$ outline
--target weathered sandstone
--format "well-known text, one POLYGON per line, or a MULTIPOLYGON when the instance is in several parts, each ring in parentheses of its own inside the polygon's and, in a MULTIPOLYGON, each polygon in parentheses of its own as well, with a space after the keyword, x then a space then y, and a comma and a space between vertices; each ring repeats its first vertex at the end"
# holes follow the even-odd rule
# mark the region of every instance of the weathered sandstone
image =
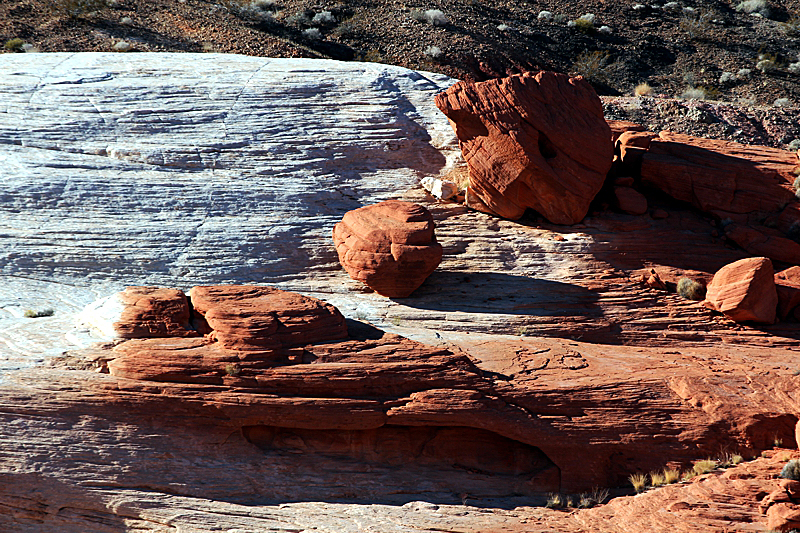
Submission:
POLYGON ((706 300, 702 303, 711 309, 721 312, 733 320, 740 322, 750 321, 771 324, 775 321, 778 298, 775 286, 773 265, 768 258, 757 257, 739 260, 726 266, 716 272, 712 281, 707 287, 706 300))
POLYGON ((411 295, 438 266, 442 258, 442 247, 436 240, 434 233, 434 222, 431 214, 424 206, 400 201, 387 201, 348 212, 333 229, 333 239, 341 264, 352 278, 362 282, 383 296, 402 298, 411 295))
POLYGON ((647 199, 640 193, 631 187, 621 186, 614 186, 614 195, 617 207, 623 212, 634 215, 641 215, 647 212, 648 206, 647 199))
POLYGON ((797 309, 800 308, 800 266, 794 266, 775 274, 775 281, 778 299, 778 317, 782 320, 786 320, 792 313, 797 314, 797 309))
POLYGON ((519 219, 527 208, 532 208, 555 224, 573 224, 581 221, 587 213, 589 205, 601 188, 613 158, 612 134, 603 117, 601 102, 586 80, 543 71, 476 83, 459 82, 436 97, 436 104, 450 120, 470 171, 467 198, 473 207, 511 219, 519 219))

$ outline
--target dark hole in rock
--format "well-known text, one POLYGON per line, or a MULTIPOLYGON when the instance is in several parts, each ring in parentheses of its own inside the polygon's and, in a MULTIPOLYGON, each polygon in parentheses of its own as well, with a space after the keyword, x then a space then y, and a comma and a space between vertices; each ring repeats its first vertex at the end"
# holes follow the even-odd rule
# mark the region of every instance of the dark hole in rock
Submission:
POLYGON ((560 483, 560 471, 540 449, 485 430, 462 427, 422 427, 388 426, 367 430, 315 430, 256 425, 242 427, 243 436, 250 442, 271 455, 296 454, 297 476, 303 477, 307 468, 317 474, 321 464, 326 476, 332 479, 347 476, 347 491, 332 487, 324 496, 336 498, 383 498, 390 495, 404 494, 409 501, 419 497, 441 501, 468 494, 470 498, 499 498, 511 496, 539 497, 549 492, 558 492, 560 483))
POLYGON ((477 137, 487 136, 489 133, 486 127, 479 117, 465 110, 453 110, 448 114, 448 118, 450 118, 456 126, 456 134, 460 142, 469 141, 477 137))
POLYGON ((538 147, 541 154, 545 159, 550 159, 556 157, 558 153, 555 146, 543 132, 539 132, 538 141, 538 147))

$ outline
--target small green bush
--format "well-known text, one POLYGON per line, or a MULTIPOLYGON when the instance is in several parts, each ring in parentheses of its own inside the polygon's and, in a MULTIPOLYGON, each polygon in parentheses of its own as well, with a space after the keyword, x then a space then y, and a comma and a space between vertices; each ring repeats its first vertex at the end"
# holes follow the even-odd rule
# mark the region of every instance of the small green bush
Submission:
POLYGON ((679 295, 686 299, 697 301, 700 301, 704 299, 706 290, 703 285, 687 277, 683 277, 678 282, 677 287, 677 291, 679 295))
POLYGON ((228 375, 233 376, 237 376, 241 374, 242 370, 240 366, 235 364, 227 364, 225 367, 225 373, 228 375))
POLYGON ((23 50, 23 45, 25 44, 23 40, 19 38, 12 38, 5 42, 4 47, 7 51, 18 52, 23 50))
POLYGON ((800 460, 795 459, 790 461, 782 468, 780 475, 781 478, 794 480, 796 481, 800 481, 800 460))

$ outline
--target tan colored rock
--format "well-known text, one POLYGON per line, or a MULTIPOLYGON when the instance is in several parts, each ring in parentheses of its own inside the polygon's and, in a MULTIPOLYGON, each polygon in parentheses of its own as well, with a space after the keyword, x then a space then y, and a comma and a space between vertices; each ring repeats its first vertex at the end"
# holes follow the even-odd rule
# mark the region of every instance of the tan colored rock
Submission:
POLYGON ((635 215, 641 215, 646 213, 648 208, 647 199, 640 193, 631 187, 619 186, 614 187, 615 202, 618 208, 625 213, 635 215))
POLYGON ((334 226, 333 239, 341 264, 352 278, 362 282, 383 296, 398 298, 410 296, 438 266, 442 257, 442 247, 435 239, 433 217, 425 207, 412 203, 392 200, 354 210, 345 214, 341 222, 334 226))
POLYGON ((449 118, 459 140, 462 152, 470 170, 470 183, 467 193, 468 205, 511 219, 519 219, 527 208, 534 209, 551 222, 559 224, 574 224, 583 219, 591 202, 599 191, 612 164, 613 150, 611 130, 604 119, 601 102, 588 82, 579 77, 571 78, 562 74, 542 71, 476 83, 460 82, 436 96, 436 105, 449 118))
POLYGON ((740 322, 750 321, 771 324, 775 321, 778 298, 775 286, 772 262, 764 257, 743 259, 727 265, 715 273, 714 277, 707 288, 706 299, 702 304, 709 308, 721 312, 733 320, 740 322))
POLYGON ((784 320, 792 314, 796 309, 800 308, 800 266, 794 266, 775 274, 775 280, 778 298, 778 315, 781 320, 784 320))
POLYGON ((767 529, 784 533, 800 528, 800 505, 793 503, 779 503, 770 506, 766 513, 768 518, 767 529))

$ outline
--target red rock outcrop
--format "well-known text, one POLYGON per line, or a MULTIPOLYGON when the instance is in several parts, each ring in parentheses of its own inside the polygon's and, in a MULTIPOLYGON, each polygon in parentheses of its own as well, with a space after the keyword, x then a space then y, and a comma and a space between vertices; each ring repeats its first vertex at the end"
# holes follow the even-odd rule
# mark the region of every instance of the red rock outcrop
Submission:
POLYGON ((799 319, 798 312, 800 308, 800 266, 794 266, 775 274, 775 278, 778 300, 778 315, 781 320, 785 320, 792 314, 799 319))
POLYGON ((333 229, 333 238, 340 262, 351 278, 362 282, 381 295, 394 298, 409 297, 438 266, 442 257, 442 247, 435 239, 433 218, 429 211, 421 205, 393 200, 349 211, 333 229))
POLYGON ((119 337, 126 338, 159 337, 189 337, 199 335, 190 326, 190 307, 186 296, 181 290, 151 287, 128 287, 118 295, 123 308, 118 320, 112 325, 119 337))
POLYGON ((690 203, 706 212, 719 211, 742 214, 754 212, 777 213, 795 199, 792 187, 799 161, 795 153, 769 147, 745 145, 732 142, 700 138, 663 131, 650 142, 647 152, 643 155, 641 173, 643 181, 657 187, 676 199, 690 203))
POLYGON ((776 292, 772 262, 768 258, 756 257, 739 260, 725 266, 716 273, 707 288, 706 299, 703 303, 708 308, 721 312, 733 320, 740 322, 750 321, 771 324, 775 322, 778 297, 776 292))
POLYGON ((631 187, 619 186, 614 186, 614 192, 615 200, 617 206, 622 212, 635 215, 641 215, 647 212, 648 206, 647 199, 640 193, 631 187))
POLYGON ((601 102, 588 82, 579 77, 573 78, 558 73, 541 71, 475 83, 459 82, 436 96, 436 105, 448 118, 459 140, 462 152, 470 170, 467 203, 473 207, 511 219, 519 219, 528 207, 536 210, 552 223, 573 224, 583 219, 592 201, 601 188, 612 163, 613 155, 612 132, 604 119, 601 102))

